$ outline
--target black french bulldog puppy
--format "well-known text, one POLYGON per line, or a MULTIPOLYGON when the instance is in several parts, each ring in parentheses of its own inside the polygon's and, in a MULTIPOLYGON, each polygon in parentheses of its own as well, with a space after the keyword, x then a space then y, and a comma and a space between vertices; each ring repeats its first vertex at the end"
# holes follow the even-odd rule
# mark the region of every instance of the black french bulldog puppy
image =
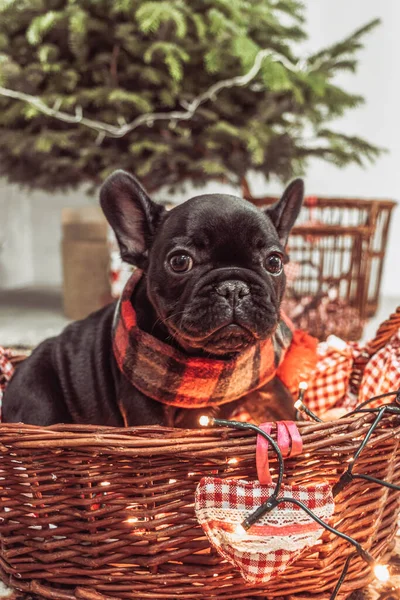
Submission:
MULTIPOLYGON (((283 267, 286 241, 301 207, 303 196, 303 181, 298 179, 288 186, 279 202, 262 211, 246 201, 226 194, 212 194, 195 197, 169 211, 152 201, 137 180, 127 172, 117 171, 108 178, 101 189, 101 206, 118 239, 122 258, 144 271, 132 300, 140 329, 190 355, 223 358, 231 358, 251 345, 272 335, 278 323, 285 282, 283 267)), ((111 304, 81 321, 72 323, 58 336, 45 341, 19 366, 4 395, 2 411, 3 422, 21 422, 45 426, 61 422, 115 426, 176 423, 182 426, 197 426, 199 414, 205 414, 204 410, 169 408, 139 392, 118 369, 112 347, 112 326, 116 305, 111 304)), ((271 419, 295 419, 292 397, 283 384, 276 378, 261 390, 267 399, 271 419)), ((231 403, 217 409, 220 416, 226 415, 233 408, 231 403)))

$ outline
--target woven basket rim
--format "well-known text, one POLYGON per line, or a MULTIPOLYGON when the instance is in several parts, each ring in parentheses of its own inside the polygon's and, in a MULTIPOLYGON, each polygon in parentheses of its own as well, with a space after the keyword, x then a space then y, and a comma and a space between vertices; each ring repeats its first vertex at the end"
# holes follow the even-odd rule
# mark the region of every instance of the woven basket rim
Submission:
MULTIPOLYGON (((127 427, 102 426, 98 425, 58 424, 49 426, 42 426, 19 423, 0 423, 0 438, 5 434, 12 434, 16 436, 13 444, 17 447, 35 446, 35 439, 41 446, 44 439, 52 443, 85 440, 92 441, 93 445, 100 446, 104 444, 117 443, 123 440, 131 442, 149 441, 153 440, 162 447, 171 444, 176 444, 184 440, 192 442, 220 438, 226 439, 255 437, 254 431, 242 429, 236 430, 229 427, 201 427, 194 429, 187 429, 157 425, 147 425, 127 427), (23 436, 31 441, 27 442, 17 436, 23 436)), ((350 413, 340 418, 328 421, 316 422, 305 420, 295 422, 305 442, 323 433, 332 440, 332 434, 338 433, 339 441, 347 429, 356 439, 359 432, 365 431, 365 427, 375 419, 376 413, 372 412, 350 413)), ((383 417, 382 424, 394 423, 399 416, 391 414, 383 417)), ((276 437, 276 430, 274 426, 270 436, 276 437)), ((372 438, 370 445, 375 442, 372 438)))

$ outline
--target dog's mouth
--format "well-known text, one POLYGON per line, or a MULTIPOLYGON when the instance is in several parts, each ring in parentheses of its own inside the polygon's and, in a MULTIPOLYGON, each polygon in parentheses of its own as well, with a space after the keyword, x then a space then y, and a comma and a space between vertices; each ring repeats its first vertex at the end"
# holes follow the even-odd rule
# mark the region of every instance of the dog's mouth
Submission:
POLYGON ((211 334, 200 336, 193 336, 174 327, 172 327, 176 341, 187 351, 200 351, 208 354, 222 356, 241 352, 258 340, 257 336, 249 329, 236 323, 231 322, 214 330, 211 334))
POLYGON ((204 350, 219 355, 241 352, 256 341, 253 333, 249 330, 235 323, 230 324, 222 327, 216 331, 204 340, 202 345, 204 350))

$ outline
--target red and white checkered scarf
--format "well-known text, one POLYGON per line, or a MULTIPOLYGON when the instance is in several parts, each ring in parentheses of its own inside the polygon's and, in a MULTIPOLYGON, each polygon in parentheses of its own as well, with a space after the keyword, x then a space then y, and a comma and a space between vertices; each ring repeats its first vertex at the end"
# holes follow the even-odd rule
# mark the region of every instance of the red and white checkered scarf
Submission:
POLYGON ((165 404, 185 408, 198 408, 221 405, 240 398, 248 393, 261 387, 274 378, 278 370, 282 372, 282 364, 293 337, 293 326, 286 317, 282 317, 272 338, 255 344, 231 360, 192 357, 162 342, 138 327, 135 310, 132 304, 133 293, 141 276, 141 272, 135 272, 126 285, 117 308, 114 330, 113 345, 115 357, 120 370, 137 389, 147 396, 165 404))

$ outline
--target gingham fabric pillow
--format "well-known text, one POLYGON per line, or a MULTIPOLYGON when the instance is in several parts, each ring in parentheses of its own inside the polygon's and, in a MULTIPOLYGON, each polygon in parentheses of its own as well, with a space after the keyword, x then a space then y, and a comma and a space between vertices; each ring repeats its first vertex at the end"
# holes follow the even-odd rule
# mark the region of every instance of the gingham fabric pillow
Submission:
MULTIPOLYGON (((386 346, 385 346, 372 357, 366 366, 361 384, 359 397, 357 403, 360 403, 374 396, 379 395, 398 390, 400 389, 400 331, 399 329, 386 346)), ((372 408, 390 400, 387 398, 380 401, 378 400, 370 404, 372 408)))
MULTIPOLYGON (((352 410, 360 403, 372 397, 395 391, 400 389, 400 329, 388 343, 370 359, 365 368, 358 397, 351 395, 349 391, 349 379, 353 366, 353 362, 360 354, 363 348, 354 343, 346 343, 334 336, 330 336, 326 343, 318 344, 318 361, 316 370, 308 382, 309 386, 305 396, 305 402, 312 411, 323 418, 326 413, 332 409, 342 409, 343 414, 352 410)), ((388 402, 391 398, 384 398, 370 403, 371 408, 376 407, 388 402)))
MULTIPOLYGON (((195 512, 198 520, 211 543, 222 557, 238 567, 244 579, 251 583, 265 583, 285 570, 288 565, 298 558, 303 550, 314 545, 321 536, 324 530, 300 508, 290 503, 283 503, 264 516, 244 534, 236 532, 239 524, 252 512, 271 497, 275 485, 262 485, 257 481, 223 480, 218 478, 206 477, 201 480, 195 493, 195 512)), ((282 495, 299 500, 323 520, 327 522, 335 510, 330 484, 320 484, 308 487, 302 486, 282 486, 282 495)))
POLYGON ((318 415, 322 415, 329 410, 333 408, 337 408, 346 405, 347 410, 352 410, 357 402, 348 395, 349 379, 352 371, 354 359, 359 355, 360 349, 356 344, 346 343, 340 339, 334 336, 329 336, 326 342, 318 344, 318 361, 316 369, 307 382, 308 388, 305 397, 305 402, 310 409, 318 415))

